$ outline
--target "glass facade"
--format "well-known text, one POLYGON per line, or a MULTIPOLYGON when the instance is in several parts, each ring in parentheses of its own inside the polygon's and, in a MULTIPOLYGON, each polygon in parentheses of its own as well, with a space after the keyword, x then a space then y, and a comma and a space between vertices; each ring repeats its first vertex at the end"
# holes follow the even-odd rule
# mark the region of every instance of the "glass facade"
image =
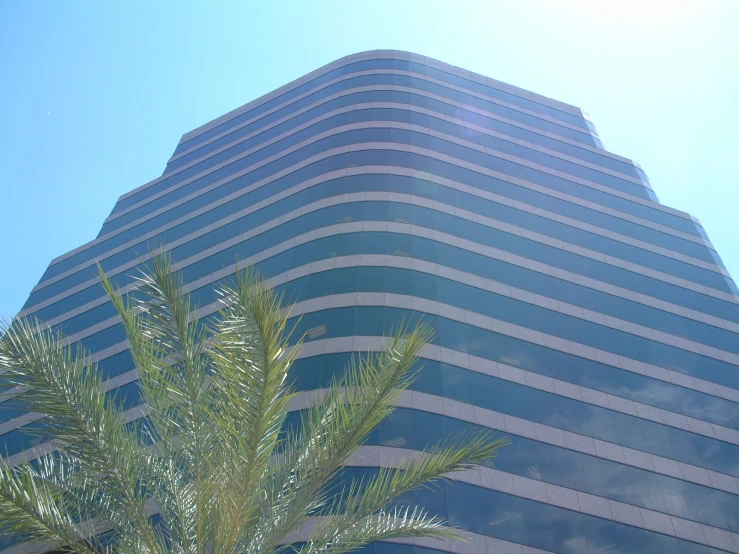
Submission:
MULTIPOLYGON (((422 362, 424 370, 400 409, 375 431, 365 448, 390 457, 425 448, 449 432, 486 426, 510 437, 513 444, 473 479, 454 479, 434 491, 418 491, 408 497, 473 534, 459 552, 573 553, 620 552, 739 552, 739 305, 736 287, 697 219, 660 203, 640 166, 605 149, 595 129, 579 109, 421 56, 395 51, 373 51, 341 59, 183 136, 162 176, 122 196, 94 240, 52 261, 21 312, 40 318, 85 344, 98 358, 118 397, 128 409, 141 401, 122 331, 96 277, 99 262, 117 285, 129 287, 152 242, 171 248, 204 318, 215 311, 214 283, 235 271, 237 260, 253 263, 295 302, 295 326, 308 339, 291 375, 295 387, 306 394, 327 384, 354 352, 378 347, 378 340, 403 318, 431 323, 437 333, 422 362)), ((34 422, 8 394, 0 412, 0 447, 13 461, 38 454, 39 438, 28 433, 34 422)), ((362 551, 375 554, 438 553, 448 550, 438 544, 381 543, 362 551)), ((346 467, 345 478, 373 471, 368 465, 346 467)), ((5 544, 0 552, 22 552, 22 545, 5 544)))

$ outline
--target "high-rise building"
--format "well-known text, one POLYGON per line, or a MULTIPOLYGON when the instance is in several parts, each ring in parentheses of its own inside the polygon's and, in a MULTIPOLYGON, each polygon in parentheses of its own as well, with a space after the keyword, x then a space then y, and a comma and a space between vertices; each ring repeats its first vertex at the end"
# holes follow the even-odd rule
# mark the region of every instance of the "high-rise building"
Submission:
MULTIPOLYGON (((353 352, 379 348, 381 336, 404 317, 431 323, 437 334, 425 353, 425 370, 396 413, 376 431, 350 475, 424 448, 449 432, 477 426, 499 430, 513 440, 493 464, 411 497, 455 525, 471 531, 471 541, 430 550, 431 543, 374 545, 368 552, 402 554, 440 551, 527 553, 665 552, 696 553, 739 552, 739 304, 736 287, 696 218, 660 203, 636 163, 605 150, 589 117, 578 108, 418 55, 394 51, 374 51, 342 58, 183 136, 162 176, 120 197, 96 239, 52 261, 21 312, 38 317, 84 343, 98 357, 112 388, 121 388, 136 405, 136 381, 122 331, 97 279, 96 261, 123 287, 155 243, 171 249, 204 316, 214 308, 214 282, 234 273, 237 260, 253 263, 292 299, 307 341, 294 371, 296 389, 316 389, 342 368, 353 352)), ((13 460, 45 452, 27 432, 35 416, 0 410, 0 445, 13 460)))

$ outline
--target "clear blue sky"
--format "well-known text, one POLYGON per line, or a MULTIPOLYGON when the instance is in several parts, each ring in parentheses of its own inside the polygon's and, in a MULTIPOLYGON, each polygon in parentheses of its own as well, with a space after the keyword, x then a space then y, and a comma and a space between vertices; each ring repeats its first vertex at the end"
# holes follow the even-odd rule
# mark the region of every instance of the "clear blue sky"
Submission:
POLYGON ((354 52, 378 48, 403 49, 427 55, 584 108, 593 116, 607 149, 641 162, 662 202, 699 217, 733 275, 739 276, 739 212, 739 0, 592 0, 366 1, 104 2, 3 0, 0 4, 0 218, 3 234, 0 273, 0 317, 16 314, 52 258, 94 238, 119 195, 160 175, 181 134, 333 60, 354 52))

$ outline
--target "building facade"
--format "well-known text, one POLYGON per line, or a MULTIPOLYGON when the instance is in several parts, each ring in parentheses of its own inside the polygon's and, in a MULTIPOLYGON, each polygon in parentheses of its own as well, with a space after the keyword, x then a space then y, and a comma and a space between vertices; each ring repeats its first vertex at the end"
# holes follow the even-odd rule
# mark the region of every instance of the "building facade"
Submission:
MULTIPOLYGON (((215 309, 214 283, 234 273, 237 259, 254 264, 293 300, 306 341, 293 373, 297 390, 312 390, 327 382, 355 352, 381 348, 383 334, 405 318, 430 323, 437 333, 424 354, 424 371, 393 417, 382 424, 347 473, 355 475, 373 466, 390 464, 454 431, 482 427, 498 430, 513 440, 491 466, 457 476, 437 490, 417 492, 411 498, 470 533, 470 541, 446 546, 429 542, 376 544, 366 551, 379 554, 454 552, 556 553, 739 553, 739 301, 736 287, 698 221, 687 214, 660 204, 638 164, 605 150, 591 120, 579 109, 422 56, 396 51, 373 51, 340 59, 183 136, 162 176, 120 197, 96 239, 52 261, 23 308, 22 315, 36 316, 84 343, 98 358, 109 379, 108 385, 137 405, 135 374, 122 331, 96 277, 98 261, 119 286, 129 285, 153 242, 170 248, 204 317, 215 309)), ((13 460, 40 455, 46 450, 27 433, 36 416, 0 410, 0 445, 13 460)), ((3 553, 23 552, 23 545, 4 545, 3 553)))

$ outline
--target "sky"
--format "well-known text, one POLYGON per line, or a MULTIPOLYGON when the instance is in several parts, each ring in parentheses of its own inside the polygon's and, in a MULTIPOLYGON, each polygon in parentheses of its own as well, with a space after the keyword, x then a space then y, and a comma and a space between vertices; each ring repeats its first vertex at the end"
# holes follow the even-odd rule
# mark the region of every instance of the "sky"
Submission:
POLYGON ((52 259, 94 238, 120 195, 159 176, 182 134, 344 55, 377 48, 405 50, 429 56, 583 108, 591 115, 608 150, 641 163, 662 203, 698 216, 729 270, 739 277, 739 44, 739 0, 421 0, 221 2, 129 1, 125 2, 1 0, 0 5, 0 220, 2 227, 0 274, 0 316, 10 318, 18 311, 52 259))

